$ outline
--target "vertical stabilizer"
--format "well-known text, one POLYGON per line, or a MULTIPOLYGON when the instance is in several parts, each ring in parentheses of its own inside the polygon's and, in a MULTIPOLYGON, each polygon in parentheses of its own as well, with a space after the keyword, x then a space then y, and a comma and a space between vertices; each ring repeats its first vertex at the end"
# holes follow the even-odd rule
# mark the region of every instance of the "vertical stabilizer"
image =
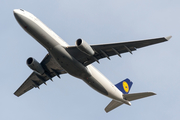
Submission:
POLYGON ((133 83, 134 82, 130 81, 128 78, 115 85, 123 94, 128 94, 130 90, 133 83))

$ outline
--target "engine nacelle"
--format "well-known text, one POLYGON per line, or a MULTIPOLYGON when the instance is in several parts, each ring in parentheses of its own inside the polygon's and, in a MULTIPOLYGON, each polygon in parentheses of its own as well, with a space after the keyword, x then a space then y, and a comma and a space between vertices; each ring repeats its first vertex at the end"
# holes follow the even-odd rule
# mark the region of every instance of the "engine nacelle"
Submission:
POLYGON ((36 72, 42 75, 44 72, 44 70, 41 65, 38 61, 31 57, 29 58, 28 58, 26 62, 29 67, 36 72))
POLYGON ((76 41, 76 45, 79 50, 86 54, 90 56, 92 56, 96 53, 94 51, 89 44, 82 39, 79 39, 76 41))

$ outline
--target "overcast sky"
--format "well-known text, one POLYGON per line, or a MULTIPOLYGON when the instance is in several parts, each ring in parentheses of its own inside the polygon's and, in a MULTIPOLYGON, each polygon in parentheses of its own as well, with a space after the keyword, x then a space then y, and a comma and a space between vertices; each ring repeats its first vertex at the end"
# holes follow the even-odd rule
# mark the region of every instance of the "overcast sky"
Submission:
POLYGON ((0 73, 1 77, 0 88, 0 114, 0 120, 78 120, 165 120, 175 120, 180 119, 179 110, 180 112, 180 22, 180 0, 153 0, 149 1, 139 0, 85 0, 13 0, 0 0, 0 38, 1 42, 0 59, 0 73), (13 9, 21 8, 32 13, 48 26, 70 45, 75 45, 75 41, 80 37, 90 44, 97 44, 119 42, 125 42, 135 40, 140 40, 160 37, 173 36, 169 41, 155 45, 139 49, 131 54, 128 53, 122 54, 122 58, 115 56, 111 57, 111 60, 105 59, 100 60, 100 64, 94 62, 93 65, 107 77, 111 81, 115 84, 127 78, 134 82, 130 92, 131 93, 151 91, 157 93, 157 95, 132 102, 132 106, 123 105, 108 113, 103 110, 109 103, 112 100, 98 93, 87 85, 81 80, 73 77, 67 74, 61 76, 61 80, 57 77, 53 78, 54 82, 48 81, 47 86, 41 85, 39 90, 34 88, 20 97, 16 97, 13 93, 27 78, 33 72, 26 64, 27 57, 33 57, 40 62, 48 52, 45 49, 21 28, 14 17, 13 9))

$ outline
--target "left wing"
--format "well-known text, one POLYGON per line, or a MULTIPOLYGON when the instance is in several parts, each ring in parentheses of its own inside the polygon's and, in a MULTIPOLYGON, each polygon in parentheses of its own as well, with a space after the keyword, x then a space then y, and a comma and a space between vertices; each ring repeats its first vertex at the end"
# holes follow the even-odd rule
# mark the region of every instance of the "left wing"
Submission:
POLYGON ((40 85, 44 83, 45 85, 47 80, 48 81, 50 79, 52 80, 53 77, 57 75, 59 77, 60 74, 63 74, 67 72, 51 57, 48 53, 44 59, 43 59, 41 63, 40 63, 43 68, 44 68, 45 72, 43 75, 41 75, 35 72, 32 73, 26 80, 16 91, 14 94, 19 97, 21 95, 35 87, 35 88, 39 88, 40 85))
POLYGON ((155 44, 167 41, 172 37, 170 36, 168 37, 166 37, 151 39, 137 41, 125 42, 109 44, 91 45, 92 49, 95 51, 95 55, 91 56, 89 56, 86 54, 82 52, 75 46, 69 47, 65 49, 77 60, 86 66, 96 61, 98 62, 98 60, 107 57, 109 59, 110 56, 117 55, 121 56, 120 54, 127 52, 133 53, 131 52, 139 48, 144 47, 155 44))

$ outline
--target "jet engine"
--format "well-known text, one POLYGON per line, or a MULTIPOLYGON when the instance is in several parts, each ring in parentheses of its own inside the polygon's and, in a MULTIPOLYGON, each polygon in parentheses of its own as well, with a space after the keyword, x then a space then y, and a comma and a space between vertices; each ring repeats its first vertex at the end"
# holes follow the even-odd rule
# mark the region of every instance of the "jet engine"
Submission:
POLYGON ((78 39, 76 42, 76 45, 79 50, 84 53, 90 56, 92 56, 96 53, 94 51, 89 44, 82 39, 78 39))
POLYGON ((29 67, 36 72, 42 75, 44 72, 44 70, 41 65, 38 61, 31 57, 29 58, 28 58, 26 62, 29 67))

